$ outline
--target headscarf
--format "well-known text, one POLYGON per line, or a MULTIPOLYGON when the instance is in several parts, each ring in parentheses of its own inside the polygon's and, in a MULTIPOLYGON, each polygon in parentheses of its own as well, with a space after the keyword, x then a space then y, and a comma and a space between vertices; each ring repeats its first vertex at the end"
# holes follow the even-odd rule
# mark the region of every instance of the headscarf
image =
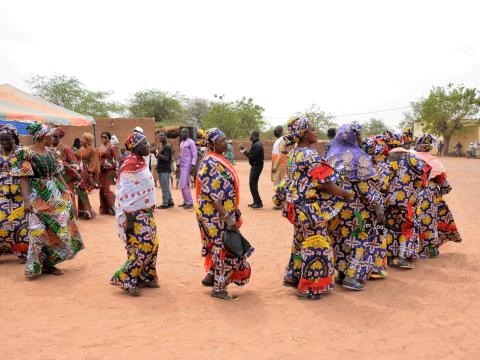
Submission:
POLYGON ((284 137, 288 145, 296 144, 300 142, 301 139, 305 134, 311 126, 309 119, 304 117, 296 117, 291 119, 288 123, 288 129, 289 133, 286 135, 284 137))
POLYGON ((142 140, 146 138, 143 134, 136 131, 134 131, 127 139, 125 143, 125 149, 131 152, 142 140))
POLYGON ((358 146, 357 141, 357 136, 360 132, 361 128, 360 124, 356 123, 352 124, 345 124, 341 126, 332 142, 330 149, 327 155, 327 160, 331 165, 333 167, 342 174, 344 174, 346 179, 354 181, 361 181, 369 179, 376 175, 375 168, 369 155, 358 146))
POLYGON ((436 138, 432 135, 427 133, 420 136, 417 140, 415 144, 415 151, 420 152, 428 152, 432 150, 434 143, 435 145, 437 141, 436 138))
POLYGON ((82 136, 86 139, 88 144, 91 145, 93 144, 94 140, 94 136, 90 133, 83 133, 82 136))
POLYGON ((200 147, 205 146, 206 146, 206 137, 207 135, 205 130, 201 129, 197 129, 197 136, 196 145, 200 147))
POLYGON ((118 137, 117 139, 116 135, 112 135, 110 141, 111 144, 113 145, 117 145, 119 144, 118 137))
POLYGON ((1 134, 5 134, 12 135, 14 139, 16 145, 20 144, 19 143, 19 133, 16 127, 10 124, 2 124, 4 125, 0 125, 0 132, 1 134))
POLYGON ((206 131, 206 141, 209 147, 212 147, 215 141, 219 139, 221 136, 225 137, 225 135, 220 129, 216 128, 211 128, 206 131))
POLYGON ((29 125, 28 125, 26 129, 32 136, 34 141, 38 141, 43 139, 47 136, 51 134, 52 134, 52 129, 48 126, 44 124, 38 122, 34 122, 29 125))
POLYGON ((410 147, 413 142, 414 142, 414 138, 413 129, 411 128, 404 128, 402 133, 403 137, 403 142, 404 146, 409 147, 410 147))
POLYGON ((403 134, 397 133, 390 130, 386 130, 384 134, 384 135, 386 139, 386 143, 389 149, 391 149, 399 147, 403 147, 403 134))
POLYGON ((377 145, 378 145, 374 137, 369 137, 363 140, 362 146, 364 150, 368 155, 373 156, 377 155, 376 153, 377 145))
POLYGON ((58 133, 59 138, 63 138, 65 136, 65 132, 63 128, 59 127, 58 127, 54 129, 54 131, 57 135, 58 133))

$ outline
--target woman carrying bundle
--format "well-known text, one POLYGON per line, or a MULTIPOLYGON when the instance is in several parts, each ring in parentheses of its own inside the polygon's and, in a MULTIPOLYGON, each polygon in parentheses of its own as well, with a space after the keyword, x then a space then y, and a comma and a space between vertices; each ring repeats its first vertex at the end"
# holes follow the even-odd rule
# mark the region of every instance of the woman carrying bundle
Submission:
POLYGON ((200 163, 196 181, 196 198, 197 202, 196 211, 197 219, 201 234, 202 242, 202 255, 205 259, 205 269, 208 273, 202 283, 206 286, 213 286, 211 297, 227 300, 235 299, 237 296, 230 296, 227 291, 227 286, 232 282, 239 286, 247 284, 250 278, 251 270, 247 258, 253 250, 239 258, 234 256, 224 247, 223 240, 226 229, 236 232, 242 223, 240 211, 238 207, 240 199, 239 194, 239 178, 234 168, 223 155, 227 149, 226 138, 223 132, 216 128, 207 130, 205 144, 210 150, 200 163))

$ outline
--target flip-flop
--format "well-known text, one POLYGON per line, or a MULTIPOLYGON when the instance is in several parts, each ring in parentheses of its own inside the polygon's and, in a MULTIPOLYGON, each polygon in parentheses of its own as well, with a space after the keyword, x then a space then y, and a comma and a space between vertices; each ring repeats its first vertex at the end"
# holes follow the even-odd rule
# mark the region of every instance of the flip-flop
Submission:
POLYGON ((211 297, 222 300, 238 300, 239 298, 239 296, 235 295, 231 295, 231 296, 225 291, 218 293, 213 292, 211 293, 211 297))
POLYGON ((361 291, 365 290, 364 286, 358 282, 357 281, 351 282, 345 278, 342 282, 342 286, 347 289, 357 291, 361 291))

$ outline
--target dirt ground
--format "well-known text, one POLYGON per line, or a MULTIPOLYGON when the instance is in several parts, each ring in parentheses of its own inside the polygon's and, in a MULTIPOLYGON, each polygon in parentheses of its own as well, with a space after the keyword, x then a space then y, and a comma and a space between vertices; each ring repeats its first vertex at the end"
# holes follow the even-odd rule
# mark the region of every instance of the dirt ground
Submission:
MULTIPOLYGON (((201 286, 203 271, 199 235, 193 211, 176 208, 156 214, 160 246, 157 264, 161 289, 144 289, 140 297, 134 298, 109 283, 109 279, 125 260, 126 254, 115 232, 113 217, 101 216, 90 222, 80 221, 79 226, 87 247, 74 260, 59 265, 65 272, 64 276, 44 276, 32 282, 24 278, 22 265, 12 256, 1 256, 0 261, 0 317, 1 359, 290 359, 480 359, 480 243, 477 237, 480 232, 480 160, 444 159, 454 191, 447 198, 464 240, 461 244, 450 243, 442 247, 440 258, 418 261, 413 271, 389 270, 389 279, 369 282, 365 292, 350 292, 338 287, 325 298, 316 302, 298 300, 293 289, 282 286, 283 270, 288 260, 293 228, 278 212, 271 209, 272 186, 269 181, 270 164, 266 164, 261 180, 261 191, 266 208, 259 210, 248 209, 247 205, 251 200, 248 188, 248 164, 242 161, 237 167, 241 176, 242 209, 245 221, 243 232, 257 249, 251 258, 252 276, 250 283, 244 288, 229 286, 229 292, 240 295, 239 301, 227 302, 210 298, 209 289, 201 286)), ((180 190, 173 190, 175 201, 180 204, 180 190)), ((95 192, 91 198, 97 209, 98 196, 95 192)))

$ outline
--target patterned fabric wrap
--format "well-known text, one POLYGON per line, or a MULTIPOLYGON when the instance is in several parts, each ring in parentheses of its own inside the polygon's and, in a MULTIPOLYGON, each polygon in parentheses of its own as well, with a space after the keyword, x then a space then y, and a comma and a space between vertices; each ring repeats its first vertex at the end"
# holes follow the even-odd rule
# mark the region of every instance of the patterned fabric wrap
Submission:
POLYGON ((155 189, 153 177, 143 157, 131 153, 126 159, 121 168, 116 190, 115 207, 116 223, 117 233, 120 239, 124 242, 127 240, 126 235, 126 213, 131 213, 136 211, 149 209, 155 206, 155 189))
POLYGON ((289 134, 285 135, 284 137, 288 145, 299 143, 301 139, 305 134, 311 126, 309 119, 301 117, 297 117, 290 120, 288 124, 288 128, 289 134))
POLYGON ((19 177, 28 177, 30 185, 30 201, 33 211, 28 214, 29 232, 29 246, 25 271, 26 275, 40 274, 43 266, 52 266, 60 262, 71 259, 84 247, 80 234, 77 227, 70 194, 66 192, 66 186, 55 177, 62 171, 62 167, 55 156, 53 150, 45 154, 36 153, 27 148, 21 148, 16 153, 16 160, 12 168, 12 175, 19 177))
POLYGON ((220 129, 216 128, 211 128, 206 131, 205 142, 205 146, 212 148, 215 141, 217 141, 221 136, 225 137, 225 135, 220 129))
POLYGON ((323 160, 316 150, 304 147, 296 147, 288 154, 287 169, 287 176, 285 194, 285 202, 283 214, 294 226, 294 242, 292 249, 291 258, 285 274, 286 280, 298 284, 298 291, 303 294, 316 295, 333 289, 334 279, 334 252, 328 230, 328 222, 337 215, 343 207, 343 203, 340 199, 322 192, 319 188, 321 184, 338 182, 339 176, 331 166, 323 160), (291 270, 294 263, 298 271, 291 270))
POLYGON ((46 125, 38 122, 33 122, 33 123, 26 127, 27 131, 32 135, 34 141, 38 141, 41 140, 52 133, 52 129, 46 125))
POLYGON ((197 128, 197 137, 196 144, 198 147, 207 146, 208 146, 206 138, 207 136, 207 134, 205 130, 199 128, 198 130, 197 128))
POLYGON ((25 216, 23 205, 23 200, 20 189, 19 181, 19 177, 13 177, 10 173, 12 166, 16 161, 16 156, 14 152, 7 156, 0 156, 0 254, 7 254, 12 253, 21 259, 26 259, 28 248, 28 222, 25 216))
POLYGON ((100 148, 98 151, 100 163, 100 171, 98 179, 100 188, 99 194, 100 200, 100 214, 106 214, 115 215, 115 193, 111 191, 110 186, 115 184, 115 180, 117 171, 118 159, 118 147, 113 145, 111 143, 104 147, 100 148))
POLYGON ((390 171, 385 210, 385 219, 387 231, 387 246, 388 256, 407 258, 417 258, 419 246, 418 235, 419 228, 418 219, 415 214, 419 194, 426 185, 430 169, 418 156, 408 152, 404 152, 398 160, 393 161, 389 161, 390 171))
POLYGON ((403 135, 399 133, 393 132, 390 130, 386 130, 384 134, 386 142, 387 145, 389 149, 392 149, 398 147, 402 147, 403 145, 403 135))
POLYGON ((157 282, 156 263, 158 248, 157 230, 152 210, 143 210, 132 211, 131 215, 133 220, 133 230, 125 230, 124 235, 127 254, 127 260, 123 266, 114 274, 111 280, 111 284, 126 290, 134 288, 141 284, 157 282))
POLYGON ((125 149, 131 152, 142 140, 146 138, 142 133, 134 131, 127 139, 125 143, 125 149))
POLYGON ((417 140, 415 144, 415 151, 420 152, 429 152, 431 151, 433 147, 437 142, 436 138, 432 135, 427 133, 422 135, 417 139, 417 140))
POLYGON ((63 138, 65 136, 65 132, 63 128, 59 127, 58 127, 53 130, 57 135, 58 133, 59 138, 63 138))
POLYGON ((404 147, 409 148, 414 142, 414 135, 413 130, 414 129, 406 127, 408 128, 404 128, 402 132, 402 138, 404 147))
POLYGON ((376 174, 372 161, 369 155, 358 146, 357 141, 357 136, 360 132, 360 125, 355 123, 351 125, 345 124, 340 127, 332 143, 326 159, 340 174, 344 175, 347 180, 358 181, 366 180, 375 176, 376 174))
POLYGON ((225 223, 211 202, 219 201, 227 213, 228 217, 240 225, 241 221, 238 219, 235 211, 238 205, 239 199, 238 181, 235 171, 228 161, 217 154, 210 153, 202 159, 197 175, 197 196, 196 215, 202 241, 202 255, 205 259, 205 270, 214 276, 214 292, 224 291, 232 281, 240 287, 248 283, 251 271, 247 258, 252 252, 241 258, 232 257, 224 247, 223 242, 225 223))

